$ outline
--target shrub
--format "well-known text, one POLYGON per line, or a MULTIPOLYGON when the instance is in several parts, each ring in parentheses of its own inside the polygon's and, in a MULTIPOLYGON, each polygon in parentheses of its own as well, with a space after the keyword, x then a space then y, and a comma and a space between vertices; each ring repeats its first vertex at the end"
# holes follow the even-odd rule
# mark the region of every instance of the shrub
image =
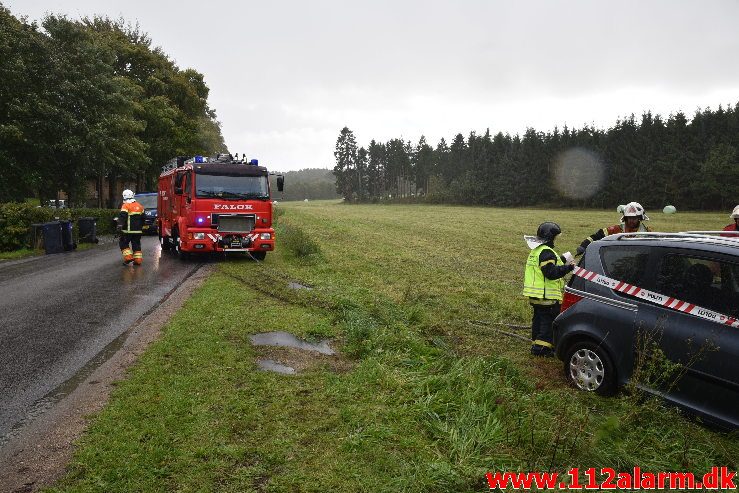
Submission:
POLYGON ((72 209, 56 209, 41 207, 26 203, 1 203, 0 208, 0 251, 13 251, 26 247, 29 243, 30 225, 52 221, 59 219, 76 221, 79 217, 97 217, 97 233, 102 234, 113 233, 112 219, 118 214, 118 210, 110 209, 90 209, 86 208, 72 209))
POLYGON ((281 241, 282 245, 296 257, 306 257, 312 255, 320 255, 320 248, 317 242, 314 240, 299 227, 282 220, 278 226, 278 232, 277 238, 281 241))
POLYGON ((285 212, 284 208, 280 207, 273 207, 273 223, 277 223, 279 219, 279 218, 283 216, 285 212))

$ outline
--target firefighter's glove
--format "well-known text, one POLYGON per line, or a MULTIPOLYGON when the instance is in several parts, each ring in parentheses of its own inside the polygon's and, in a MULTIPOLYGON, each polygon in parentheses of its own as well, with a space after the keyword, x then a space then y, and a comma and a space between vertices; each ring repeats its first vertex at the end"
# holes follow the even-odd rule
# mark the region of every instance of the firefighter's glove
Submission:
POLYGON ((580 256, 581 255, 585 252, 585 248, 582 246, 578 246, 576 250, 576 256, 580 256))

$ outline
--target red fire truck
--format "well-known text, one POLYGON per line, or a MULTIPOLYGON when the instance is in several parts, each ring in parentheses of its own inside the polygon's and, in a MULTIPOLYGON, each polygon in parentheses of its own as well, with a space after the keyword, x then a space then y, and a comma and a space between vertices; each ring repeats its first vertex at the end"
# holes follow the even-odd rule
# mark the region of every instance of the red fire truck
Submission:
MULTIPOLYGON (((214 158, 196 156, 192 158, 177 157, 163 167, 158 186, 158 225, 160 242, 163 250, 173 250, 183 259, 191 253, 224 252, 247 252, 256 259, 263 260, 267 252, 274 250, 275 237, 272 225, 272 204, 268 170, 254 159, 249 161, 235 159, 231 154, 220 154, 214 158)), ((280 175, 276 177, 278 191, 283 191, 284 177, 280 175)))

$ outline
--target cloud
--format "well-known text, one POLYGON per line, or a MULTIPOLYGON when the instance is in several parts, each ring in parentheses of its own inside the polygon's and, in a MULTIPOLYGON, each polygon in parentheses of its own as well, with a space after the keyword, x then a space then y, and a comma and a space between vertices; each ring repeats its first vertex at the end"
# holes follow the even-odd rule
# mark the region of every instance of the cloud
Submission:
POLYGON ((472 131, 521 132, 530 126, 545 131, 562 124, 611 126, 617 118, 648 110, 665 115, 681 110, 690 115, 699 107, 735 104, 739 98, 739 65, 733 62, 739 47, 739 31, 734 27, 739 14, 739 2, 724 0, 707 2, 642 1, 598 2, 579 0, 556 2, 537 0, 524 2, 468 0, 458 2, 418 0, 358 2, 316 0, 312 2, 202 1, 160 2, 130 0, 123 5, 113 0, 71 0, 67 1, 15 0, 6 3, 13 12, 37 18, 46 10, 78 16, 98 13, 140 22, 142 29, 183 67, 193 67, 204 73, 211 91, 210 103, 217 111, 229 148, 250 154, 252 146, 262 160, 289 167, 332 166, 335 140, 344 125, 354 130, 360 144, 402 136, 415 142, 424 133, 430 142, 472 131))

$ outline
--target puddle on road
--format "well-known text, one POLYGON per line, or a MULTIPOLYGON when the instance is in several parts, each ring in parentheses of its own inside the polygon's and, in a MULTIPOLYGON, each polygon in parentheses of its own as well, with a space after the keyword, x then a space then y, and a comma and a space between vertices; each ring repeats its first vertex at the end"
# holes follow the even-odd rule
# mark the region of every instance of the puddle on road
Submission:
POLYGON ((264 371, 269 371, 282 374, 296 374, 296 370, 289 366, 283 365, 273 360, 267 359, 259 359, 256 361, 259 368, 264 371))
POLYGON ((329 346, 329 341, 325 340, 315 343, 311 343, 298 338, 291 333, 280 331, 250 335, 249 337, 253 345, 258 346, 267 346, 286 347, 309 351, 314 351, 326 355, 334 355, 335 351, 329 346))
POLYGON ((288 289, 299 290, 303 289, 306 290, 311 290, 314 288, 299 283, 297 282, 292 282, 288 283, 288 289))

